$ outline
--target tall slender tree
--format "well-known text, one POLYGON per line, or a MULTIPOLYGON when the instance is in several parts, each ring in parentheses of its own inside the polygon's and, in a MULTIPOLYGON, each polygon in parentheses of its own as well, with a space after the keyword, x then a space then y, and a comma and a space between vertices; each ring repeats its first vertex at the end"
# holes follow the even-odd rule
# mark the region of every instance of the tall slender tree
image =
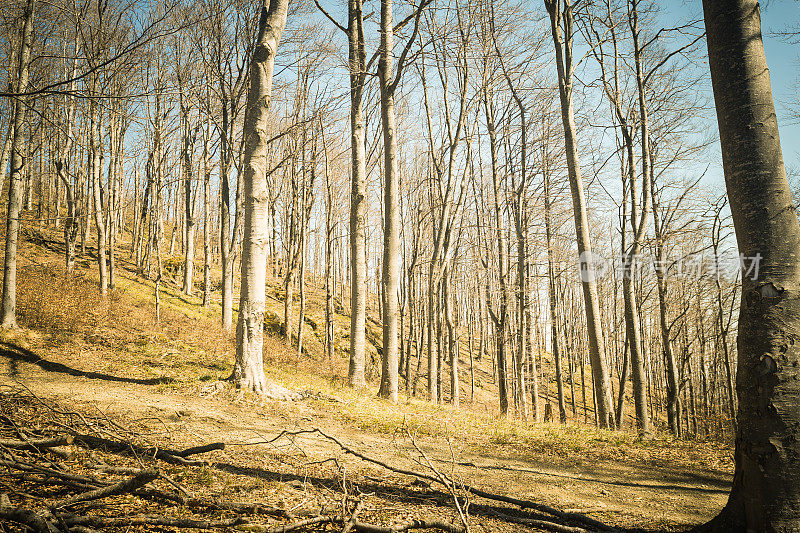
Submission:
POLYGON ((0 320, 3 328, 13 328, 17 327, 16 316, 16 291, 17 249, 19 234, 19 219, 22 205, 22 183, 26 162, 23 152, 25 141, 23 135, 23 127, 28 109, 28 97, 24 96, 28 89, 33 31, 33 23, 35 8, 35 0, 26 0, 22 35, 20 41, 19 62, 16 89, 20 95, 14 109, 11 151, 11 166, 6 236, 2 304, 0 306, 0 320))
POLYGON ((573 8, 571 0, 545 0, 545 5, 550 16, 552 36, 554 41, 560 100, 566 147, 566 155, 570 185, 572 195, 577 244, 581 268, 590 356, 599 425, 604 428, 615 428, 615 421, 610 392, 610 384, 605 359, 605 344, 601 329, 600 310, 592 251, 592 246, 590 241, 585 194, 577 148, 577 137, 573 106, 573 76, 574 72, 573 41, 573 8))

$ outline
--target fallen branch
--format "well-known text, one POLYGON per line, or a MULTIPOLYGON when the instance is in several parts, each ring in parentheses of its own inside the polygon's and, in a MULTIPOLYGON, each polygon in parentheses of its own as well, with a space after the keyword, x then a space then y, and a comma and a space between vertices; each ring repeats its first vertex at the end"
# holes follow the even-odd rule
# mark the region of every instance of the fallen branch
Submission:
POLYGON ((359 522, 356 522, 354 529, 362 533, 399 533, 409 531, 415 529, 434 529, 449 533, 465 533, 464 528, 446 522, 435 520, 425 520, 414 519, 392 526, 383 527, 359 522))
POLYGON ((39 514, 31 510, 20 508, 2 508, 0 511, 0 522, 6 521, 13 522, 24 525, 38 533, 50 533, 50 529, 46 519, 39 514))
POLYGON ((435 475, 441 484, 445 486, 452 497, 462 523, 467 533, 469 533, 469 525, 467 519, 460 503, 455 484, 450 477, 440 472, 436 469, 426 453, 418 446, 415 440, 408 430, 406 428, 406 433, 413 446, 425 461, 428 467, 435 475))
POLYGON ((486 509, 487 512, 505 521, 522 524, 557 533, 589 533, 589 531, 581 527, 568 526, 550 521, 536 518, 523 517, 519 517, 506 514, 493 509, 486 509))
POLYGON ((0 440, 0 447, 4 447, 14 449, 37 450, 73 444, 74 437, 70 435, 47 439, 29 440, 25 441, 21 440, 0 440))
POLYGON ((207 464, 205 461, 195 460, 188 460, 178 454, 183 452, 168 450, 157 447, 143 447, 127 442, 121 442, 94 436, 82 434, 75 434, 75 442, 93 448, 107 449, 119 453, 127 453, 136 456, 146 456, 155 458, 171 464, 175 464, 183 466, 203 466, 207 464))
POLYGON ((167 492, 153 487, 144 487, 137 490, 134 494, 144 498, 164 500, 194 509, 202 508, 231 511, 242 514, 264 514, 281 518, 291 519, 294 516, 287 510, 266 504, 254 503, 244 503, 208 498, 187 497, 176 493, 167 492))
POLYGON ((217 442, 204 445, 187 448, 187 449, 173 453, 173 455, 183 458, 198 454, 206 453, 217 450, 224 450, 225 444, 221 442, 217 442))
POLYGON ((359 499, 349 519, 345 524, 343 528, 341 533, 349 533, 354 527, 356 523, 358 515, 362 509, 364 504, 363 500, 359 499))
POLYGON ((335 523, 337 520, 342 521, 342 517, 332 516, 323 516, 319 516, 275 527, 268 526, 257 524, 248 524, 237 528, 237 529, 254 533, 286 533, 309 526, 331 523, 335 523))
POLYGON ((115 495, 132 492, 159 477, 159 471, 151 469, 149 470, 144 470, 131 478, 127 479, 115 484, 82 493, 56 503, 53 507, 57 509, 81 502, 104 498, 115 495))
MULTIPOLYGON (((393 526, 381 526, 357 521, 353 521, 353 530, 362 533, 401 533, 417 529, 434 529, 448 533, 464 533, 465 531, 462 527, 438 520, 425 520, 413 519, 393 526)), ((251 533, 286 533, 314 525, 329 524, 345 524, 351 521, 341 516, 331 516, 321 515, 315 517, 279 526, 273 527, 256 524, 249 524, 236 528, 251 533)))
POLYGON ((54 469, 34 464, 27 463, 19 461, 10 461, 0 460, 0 466, 4 466, 13 469, 27 472, 43 474, 48 478, 65 482, 71 486, 78 484, 83 487, 88 486, 97 488, 99 485, 96 480, 91 479, 87 477, 71 474, 54 469))
MULTIPOLYGON (((470 485, 462 485, 462 490, 483 498, 515 505, 525 509, 531 509, 548 514, 565 521, 572 521, 597 530, 611 532, 618 530, 590 517, 577 513, 567 513, 544 504, 503 495, 491 493, 470 485)), ((393 472, 426 480, 447 487, 441 480, 434 476, 393 466, 382 461, 365 455, 344 444, 337 438, 327 434, 318 428, 306 430, 300 430, 295 432, 283 430, 279 435, 267 442, 270 443, 285 435, 311 434, 315 433, 337 444, 343 451, 363 460, 380 466, 393 472)))
POLYGON ((246 522, 245 518, 237 517, 232 519, 212 520, 200 520, 181 518, 173 518, 151 515, 145 515, 122 517, 107 517, 70 515, 64 517, 64 522, 69 526, 78 526, 102 528, 137 526, 158 526, 180 528, 209 529, 233 527, 246 522))
MULTIPOLYGON (((141 472, 143 470, 129 467, 117 467, 108 465, 101 462, 99 463, 90 463, 85 465, 88 467, 105 473, 131 475, 135 475, 141 472)), ((159 477, 171 485, 186 496, 189 496, 188 491, 182 486, 164 473, 160 471, 159 477)))

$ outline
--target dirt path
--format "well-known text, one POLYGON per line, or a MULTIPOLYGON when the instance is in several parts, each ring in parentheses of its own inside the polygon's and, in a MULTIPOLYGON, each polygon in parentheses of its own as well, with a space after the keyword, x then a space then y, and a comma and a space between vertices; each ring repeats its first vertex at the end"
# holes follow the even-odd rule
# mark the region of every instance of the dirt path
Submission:
MULTIPOLYGON (((156 382, 98 373, 85 368, 75 368, 54 360, 40 361, 22 357, 12 349, 0 347, 0 385, 23 385, 42 398, 88 411, 97 407, 110 417, 138 421, 175 438, 194 443, 222 441, 228 445, 224 453, 234 455, 240 452, 304 454, 312 461, 334 457, 353 468, 364 468, 355 458, 345 456, 335 444, 317 435, 302 435, 292 444, 284 440, 269 446, 244 444, 270 439, 281 431, 318 427, 365 454, 402 467, 424 471, 424 467, 412 459, 418 456, 408 442, 388 435, 364 432, 345 425, 312 401, 255 403, 251 400, 238 398, 230 391, 215 394, 212 383, 206 393, 191 394, 159 389, 156 382)), ((623 527, 643 527, 653 530, 672 530, 700 523, 712 517, 725 502, 729 485, 729 473, 720 470, 700 469, 689 472, 669 468, 602 461, 582 461, 572 464, 518 457, 506 450, 497 449, 490 453, 456 443, 450 445, 442 439, 420 438, 417 443, 444 470, 452 470, 465 482, 494 492, 537 501, 562 509, 587 513, 601 520, 623 527), (451 457, 459 464, 454 467, 451 457)))

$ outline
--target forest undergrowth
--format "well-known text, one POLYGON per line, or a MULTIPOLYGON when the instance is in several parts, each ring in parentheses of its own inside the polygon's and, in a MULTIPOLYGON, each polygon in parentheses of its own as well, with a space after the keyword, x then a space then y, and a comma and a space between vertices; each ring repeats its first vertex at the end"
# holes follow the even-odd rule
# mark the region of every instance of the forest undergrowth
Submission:
MULTIPOLYGON (((49 531, 215 529, 265 532, 332 528, 376 532, 428 528, 448 531, 524 529, 576 532, 641 526, 654 531, 684 529, 687 518, 648 515, 634 503, 622 514, 600 506, 557 510, 550 494, 547 503, 528 499, 529 485, 494 484, 494 469, 504 468, 517 480, 541 467, 599 470, 602 464, 624 464, 621 481, 625 484, 625 469, 665 468, 672 472, 732 471, 731 448, 717 439, 679 441, 662 435, 642 441, 633 432, 600 430, 585 424, 530 423, 512 418, 504 419, 480 401, 457 408, 435 405, 407 396, 397 405, 376 398, 373 388, 357 391, 345 386, 346 354, 339 353, 329 362, 312 346, 302 355, 275 334, 265 337, 264 360, 268 378, 304 395, 299 402, 271 401, 235 390, 227 380, 232 370, 233 342, 218 324, 218 303, 203 309, 198 298, 182 296, 175 283, 162 283, 160 319, 155 321, 152 283, 136 276, 120 258, 115 289, 101 302, 90 269, 79 267, 71 279, 64 276, 56 237, 40 233, 23 247, 18 294, 19 331, 3 333, 4 376, 0 445, 4 469, 0 475, 0 509, 30 510, 28 528, 49 531), (196 413, 147 414, 134 409, 112 413, 91 402, 44 395, 23 378, 27 367, 36 367, 54 381, 63 375, 149 389, 149 393, 212 403, 221 409, 234 408, 271 421, 274 430, 244 444, 238 436, 217 433, 226 446, 210 447, 199 459, 185 450, 209 444, 178 423, 196 413), (381 452, 353 465, 342 461, 360 448, 350 442, 350 435, 371 435, 381 452), (300 436, 319 428, 336 428, 338 438, 325 444, 300 444, 300 436)), ((633 482, 627 490, 632 498, 641 489, 633 482)))

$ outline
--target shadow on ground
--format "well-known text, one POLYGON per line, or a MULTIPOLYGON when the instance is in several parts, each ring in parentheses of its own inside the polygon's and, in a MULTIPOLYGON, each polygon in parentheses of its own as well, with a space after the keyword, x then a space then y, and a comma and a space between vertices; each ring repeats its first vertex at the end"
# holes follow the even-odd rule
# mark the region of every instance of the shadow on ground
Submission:
POLYGON ((143 385, 154 385, 171 383, 175 380, 170 377, 161 377, 144 379, 119 376, 98 372, 76 369, 60 363, 47 360, 28 350, 17 345, 0 342, 0 356, 7 359, 9 367, 9 375, 16 377, 20 375, 19 363, 26 363, 38 366, 44 371, 65 374, 76 377, 143 385))

